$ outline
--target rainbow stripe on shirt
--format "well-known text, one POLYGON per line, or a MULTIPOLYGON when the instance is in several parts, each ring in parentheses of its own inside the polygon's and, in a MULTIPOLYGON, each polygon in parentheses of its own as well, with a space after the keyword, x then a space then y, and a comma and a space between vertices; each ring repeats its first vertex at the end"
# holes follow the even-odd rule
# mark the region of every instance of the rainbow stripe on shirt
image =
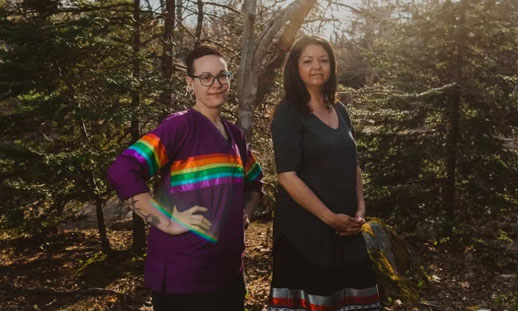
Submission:
POLYGON ((149 176, 152 176, 162 167, 169 161, 166 150, 161 142, 159 137, 152 133, 148 133, 141 138, 122 153, 131 156, 135 158, 143 165, 148 167, 149 176))
POLYGON ((255 158, 253 154, 250 151, 248 157, 246 164, 245 171, 245 179, 247 183, 252 182, 257 179, 257 178, 262 176, 262 170, 255 158))
POLYGON ((215 153, 198 156, 190 157, 186 159, 172 162, 171 169, 170 184, 172 193, 189 191, 212 186, 228 183, 242 183, 245 176, 242 161, 240 157, 232 154, 215 153))

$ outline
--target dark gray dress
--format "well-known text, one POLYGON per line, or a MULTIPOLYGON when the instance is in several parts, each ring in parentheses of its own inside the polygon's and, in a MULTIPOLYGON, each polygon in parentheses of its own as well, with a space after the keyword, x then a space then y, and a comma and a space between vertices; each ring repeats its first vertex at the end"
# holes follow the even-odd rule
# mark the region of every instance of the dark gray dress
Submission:
MULTIPOLYGON (((273 275, 270 295, 269 310, 344 310, 351 306, 356 310, 377 310, 380 306, 376 283, 366 249, 365 242, 361 234, 350 236, 340 236, 318 218, 295 202, 279 184, 275 205, 274 224, 273 275)), ((357 162, 356 145, 353 135, 353 129, 345 107, 340 103, 334 106, 339 118, 339 125, 337 129, 330 128, 313 114, 303 115, 287 102, 283 102, 277 108, 271 125, 277 173, 294 171, 332 212, 354 216, 357 209, 356 184, 356 170, 357 162)))
MULTIPOLYGON (((278 173, 294 171, 329 209, 336 213, 342 213, 353 217, 357 209, 356 186, 356 168, 357 164, 356 145, 353 136, 353 129, 347 113, 342 104, 335 105, 339 120, 339 125, 337 129, 330 128, 313 114, 302 116, 289 103, 282 103, 276 111, 272 124, 272 135, 274 146, 276 169, 278 173)), ((323 267, 336 267, 346 263, 356 262, 367 256, 363 239, 361 235, 343 237, 335 234, 334 230, 325 224, 318 218, 296 203, 279 184, 275 207, 275 218, 274 225, 275 237, 284 236, 290 240, 308 260, 323 267)))

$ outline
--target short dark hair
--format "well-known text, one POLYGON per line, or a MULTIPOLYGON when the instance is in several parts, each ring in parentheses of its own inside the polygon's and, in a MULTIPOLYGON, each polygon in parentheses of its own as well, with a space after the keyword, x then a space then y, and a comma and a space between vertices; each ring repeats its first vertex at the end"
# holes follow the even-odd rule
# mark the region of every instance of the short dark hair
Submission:
POLYGON ((209 45, 200 45, 192 49, 185 58, 185 62, 187 69, 187 75, 191 77, 194 73, 194 62, 195 60, 204 56, 211 55, 216 55, 222 58, 224 58, 223 54, 218 50, 214 47, 209 45))
POLYGON ((326 40, 318 36, 309 36, 305 35, 294 43, 289 53, 284 69, 284 89, 285 93, 284 100, 295 107, 297 111, 303 114, 311 113, 311 108, 309 107, 310 95, 305 85, 300 76, 298 66, 298 62, 304 49, 310 45, 318 45, 323 47, 328 54, 330 61, 330 76, 323 88, 324 102, 329 107, 335 104, 336 91, 337 87, 336 68, 336 62, 334 53, 330 43, 326 40))

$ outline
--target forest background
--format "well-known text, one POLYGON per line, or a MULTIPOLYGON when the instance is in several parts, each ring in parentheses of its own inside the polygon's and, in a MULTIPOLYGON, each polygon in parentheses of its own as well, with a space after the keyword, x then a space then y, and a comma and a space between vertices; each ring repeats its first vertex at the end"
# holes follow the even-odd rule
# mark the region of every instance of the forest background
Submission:
POLYGON ((347 107, 354 123, 364 177, 368 216, 383 218, 406 242, 412 263, 405 276, 419 292, 419 303, 406 302, 404 297, 384 297, 385 310, 518 310, 518 2, 511 0, 356 0, 292 0, 213 0, 133 0, 0 0, 0 310, 150 310, 149 295, 141 284, 146 228, 139 218, 106 222, 103 212, 118 210, 124 214, 106 180, 106 171, 116 155, 169 114, 192 106, 192 101, 185 93, 183 55, 196 44, 209 43, 221 48, 235 77, 229 102, 223 109, 225 117, 241 126, 264 170, 266 193, 248 235, 247 273, 249 281, 248 310, 262 310, 266 302, 270 277, 271 221, 276 183, 269 127, 273 110, 282 97, 282 66, 293 40, 304 34, 318 34, 331 40, 337 54, 339 98, 347 107), (95 211, 95 228, 80 226, 87 208, 95 211))

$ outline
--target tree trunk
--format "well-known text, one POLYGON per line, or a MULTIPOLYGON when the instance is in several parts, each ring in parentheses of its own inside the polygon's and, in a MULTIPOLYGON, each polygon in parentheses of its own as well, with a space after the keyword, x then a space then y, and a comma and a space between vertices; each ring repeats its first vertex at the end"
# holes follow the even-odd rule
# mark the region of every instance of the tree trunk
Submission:
POLYGON ((459 16, 457 28, 457 33, 455 34, 456 48, 456 58, 454 64, 454 76, 456 87, 450 97, 450 105, 447 140, 446 145, 446 178, 443 193, 443 207, 446 213, 447 221, 449 225, 448 229, 451 230, 454 220, 456 209, 455 198, 456 200, 456 180, 457 152, 460 134, 460 110, 462 99, 462 85, 463 74, 462 69, 464 61, 464 45, 466 32, 465 25, 465 13, 467 4, 466 0, 462 0, 459 4, 459 16))
MULTIPOLYGON (((240 65, 238 71, 238 78, 237 91, 240 108, 238 114, 238 125, 242 130, 251 129, 253 120, 254 106, 250 107, 249 103, 255 102, 255 98, 246 98, 256 93, 257 85, 257 76, 254 76, 250 70, 252 69, 254 50, 254 33, 255 17, 257 0, 249 0, 244 2, 243 6, 244 24, 244 29, 241 47, 241 56, 240 65)), ((251 137, 250 133, 244 132, 248 139, 251 137)))
MULTIPOLYGON (((176 0, 176 20, 181 26, 183 23, 183 0, 176 0)), ((183 45, 184 37, 183 28, 179 27, 176 33, 177 38, 176 42, 181 46, 183 45)))
POLYGON ((198 0, 197 3, 198 12, 197 17, 197 24, 195 34, 195 46, 196 46, 200 45, 201 41, 201 37, 203 24, 204 13, 203 2, 202 0, 198 0))
POLYGON ((293 20, 285 27, 283 32, 280 36, 280 39, 277 43, 274 49, 275 53, 269 62, 265 65, 258 82, 259 84, 258 92, 256 100, 256 106, 263 102, 266 95, 271 92, 278 69, 283 65, 290 49, 293 44, 297 33, 304 21, 312 6, 305 6, 303 12, 294 16, 293 20))
POLYGON ((447 221, 452 225, 455 215, 455 200, 456 194, 455 183, 455 179, 457 156, 457 148, 459 132, 460 103, 461 99, 459 85, 453 91, 450 97, 450 113, 448 125, 448 131, 446 147, 446 176, 443 194, 443 206, 446 213, 447 221))
MULTIPOLYGON (((87 172, 89 176, 91 185, 87 187, 92 190, 96 207, 96 214, 98 229, 100 237, 101 247, 103 253, 107 254, 111 252, 111 249, 108 237, 107 236, 106 228, 104 220, 103 208, 105 204, 106 200, 102 200, 102 195, 98 186, 95 171, 93 165, 87 172)), ((87 131, 85 123, 82 120, 81 125, 81 131, 88 145, 90 146, 90 137, 87 131)), ((75 93, 73 86, 69 88, 75 93)))
MULTIPOLYGON (((133 53, 132 74, 135 81, 140 81, 140 64, 138 59, 138 55, 140 50, 140 0, 134 0, 133 17, 134 22, 132 46, 133 48, 133 53)), ((144 254, 145 246, 145 226, 143 220, 133 212, 133 236, 132 251, 137 255, 141 256, 144 254)), ((132 106, 134 107, 130 131, 131 133, 132 143, 137 141, 140 137, 138 113, 140 102, 140 91, 138 87, 137 89, 133 90, 132 99, 132 106)))
MULTIPOLYGON (((280 40, 278 47, 280 49, 285 48, 288 42, 290 46, 297 31, 300 27, 305 17, 309 11, 317 1, 315 0, 296 0, 278 13, 254 41, 253 37, 253 25, 254 19, 249 15, 255 12, 256 0, 251 1, 245 1, 243 8, 243 12, 245 20, 245 31, 242 46, 242 58, 240 63, 238 92, 239 104, 238 119, 237 124, 243 131, 247 139, 250 140, 252 135, 253 120, 254 116, 258 92, 259 76, 266 72, 262 65, 266 54, 269 50, 271 44, 282 28, 289 23, 289 25, 280 40)), ((279 66, 283 63, 274 60, 269 62, 272 65, 279 66)))
POLYGON ((101 198, 97 198, 95 199, 96 209, 96 213, 98 228, 99 233, 100 237, 102 252, 106 254, 110 253, 111 251, 109 240, 107 236, 106 228, 104 220, 103 208, 105 205, 105 201, 100 199, 101 198))
POLYGON ((164 26, 162 42, 161 70, 162 76, 166 84, 166 88, 161 93, 159 99, 160 104, 163 109, 173 107, 173 101, 171 87, 173 72, 173 34, 175 14, 175 0, 166 0, 165 4, 164 19, 164 26))

